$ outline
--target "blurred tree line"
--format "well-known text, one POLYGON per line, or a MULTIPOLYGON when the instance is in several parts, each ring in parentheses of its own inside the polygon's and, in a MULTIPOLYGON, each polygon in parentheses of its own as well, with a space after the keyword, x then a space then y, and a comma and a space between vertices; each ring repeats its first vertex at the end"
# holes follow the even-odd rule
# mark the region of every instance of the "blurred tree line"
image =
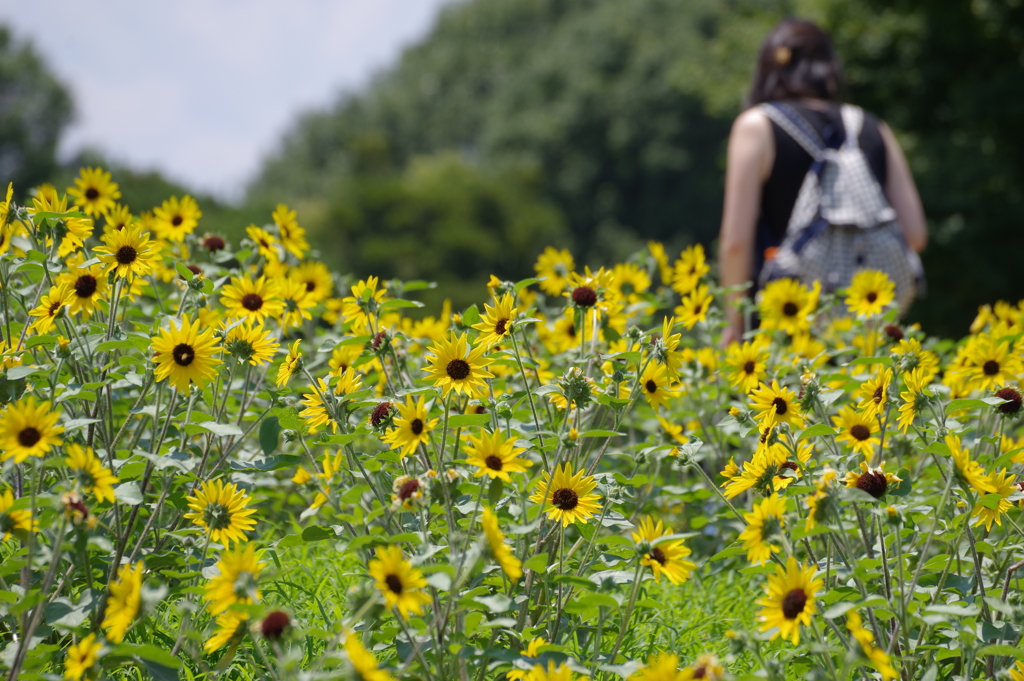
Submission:
MULTIPOLYGON (((833 35, 846 69, 849 98, 889 121, 907 151, 930 221, 931 243, 924 255, 931 291, 910 313, 931 332, 960 336, 980 303, 1024 297, 1016 267, 1024 236, 1019 226, 1023 165, 1024 7, 1018 2, 962 0, 468 0, 446 7, 431 33, 363 92, 344 94, 332 108, 302 115, 252 181, 243 207, 222 206, 202 197, 203 228, 236 236, 249 221, 264 222, 278 200, 294 206, 326 261, 346 272, 439 280, 434 296, 451 296, 458 305, 481 297, 487 274, 522 278, 536 254, 548 243, 572 248, 580 263, 602 264, 623 257, 652 237, 676 250, 697 240, 712 248, 721 212, 725 140, 746 89, 761 39, 779 19, 793 14, 815 20, 833 35)), ((8 38, 0 52, 0 158, 12 135, 5 109, 17 60, 8 38)), ((43 68, 27 68, 45 89, 53 84, 43 68)), ((157 187, 152 176, 140 186, 157 187)))

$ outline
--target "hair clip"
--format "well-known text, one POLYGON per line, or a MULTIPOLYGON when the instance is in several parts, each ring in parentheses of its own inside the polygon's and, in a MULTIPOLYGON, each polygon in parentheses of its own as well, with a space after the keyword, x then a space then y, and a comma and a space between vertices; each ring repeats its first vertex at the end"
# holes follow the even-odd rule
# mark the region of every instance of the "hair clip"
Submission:
POLYGON ((790 48, 784 45, 783 45, 776 48, 774 52, 774 58, 776 63, 781 66, 787 65, 790 61, 792 57, 792 52, 790 48))

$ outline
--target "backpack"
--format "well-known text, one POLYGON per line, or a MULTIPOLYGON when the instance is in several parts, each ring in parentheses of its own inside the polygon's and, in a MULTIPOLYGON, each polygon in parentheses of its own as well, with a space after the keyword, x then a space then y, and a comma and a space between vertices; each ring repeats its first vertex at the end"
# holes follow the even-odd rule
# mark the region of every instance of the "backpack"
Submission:
POLYGON ((897 301, 901 312, 905 312, 924 285, 923 268, 917 254, 907 246, 894 210, 889 204, 880 185, 873 175, 858 141, 864 119, 864 110, 849 104, 840 108, 846 138, 830 146, 794 107, 784 103, 772 102, 760 105, 765 114, 806 150, 813 160, 800 189, 782 242, 766 260, 759 277, 760 287, 775 279, 792 278, 808 283, 819 281, 826 293, 848 286, 856 272, 866 269, 883 271, 895 284, 897 301))

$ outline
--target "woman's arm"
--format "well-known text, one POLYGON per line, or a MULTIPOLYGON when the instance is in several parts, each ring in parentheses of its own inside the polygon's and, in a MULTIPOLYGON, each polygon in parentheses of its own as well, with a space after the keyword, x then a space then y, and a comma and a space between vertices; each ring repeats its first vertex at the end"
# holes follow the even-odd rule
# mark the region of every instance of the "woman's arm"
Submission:
MULTIPOLYGON (((733 124, 728 145, 725 195, 722 222, 719 241, 719 261, 721 286, 730 287, 749 282, 753 276, 755 229, 760 209, 762 186, 770 174, 774 159, 774 143, 770 121, 760 109, 752 108, 740 115, 733 124)), ((729 326, 726 332, 725 342, 740 338, 743 332, 743 320, 741 314, 733 305, 726 304, 729 326)), ((746 293, 741 292, 730 295, 729 302, 742 298, 746 293)))
POLYGON ((922 251, 927 243, 927 226, 921 201, 912 175, 902 150, 892 131, 884 122, 880 122, 879 127, 885 144, 887 165, 887 180, 885 189, 888 200, 895 211, 906 241, 909 247, 918 252, 922 251))

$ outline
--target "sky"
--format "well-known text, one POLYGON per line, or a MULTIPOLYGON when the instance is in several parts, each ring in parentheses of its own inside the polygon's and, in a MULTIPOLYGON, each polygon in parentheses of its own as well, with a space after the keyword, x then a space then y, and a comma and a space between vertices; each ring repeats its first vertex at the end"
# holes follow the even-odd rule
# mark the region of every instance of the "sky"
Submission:
POLYGON ((77 115, 60 148, 63 159, 85 146, 100 149, 111 158, 141 170, 157 169, 173 180, 226 199, 238 198, 246 184, 300 112, 331 105, 341 93, 363 88, 377 72, 395 62, 403 49, 428 33, 444 0, 176 0, 167 3, 149 0, 0 0, 0 21, 12 27, 17 37, 30 39, 51 68, 72 92, 77 115))

